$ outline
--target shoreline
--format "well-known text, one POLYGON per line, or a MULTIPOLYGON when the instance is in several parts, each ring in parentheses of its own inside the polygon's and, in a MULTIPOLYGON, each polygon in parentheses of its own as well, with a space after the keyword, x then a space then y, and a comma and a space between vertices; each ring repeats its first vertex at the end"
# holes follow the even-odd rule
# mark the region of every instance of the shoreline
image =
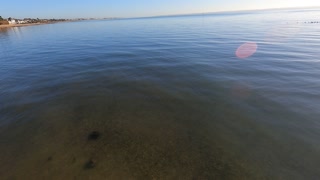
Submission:
POLYGON ((0 28, 4 28, 17 27, 32 26, 37 25, 41 25, 48 24, 50 23, 28 23, 24 24, 12 24, 4 25, 0 25, 0 28))
POLYGON ((34 23, 18 24, 12 24, 4 25, 0 25, 0 28, 4 28, 19 27, 31 26, 40 25, 53 24, 57 23, 66 22, 74 22, 72 21, 58 21, 56 22, 46 22, 34 23))

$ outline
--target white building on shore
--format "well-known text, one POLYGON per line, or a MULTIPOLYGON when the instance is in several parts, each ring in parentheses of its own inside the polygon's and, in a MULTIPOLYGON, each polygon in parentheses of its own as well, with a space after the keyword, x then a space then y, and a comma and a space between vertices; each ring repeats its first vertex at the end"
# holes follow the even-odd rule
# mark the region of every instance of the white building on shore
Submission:
POLYGON ((8 20, 9 24, 17 24, 16 20, 12 18, 9 18, 8 20))
POLYGON ((9 25, 10 24, 24 24, 28 22, 24 20, 22 20, 10 18, 8 18, 9 25))
POLYGON ((18 20, 18 24, 24 24, 27 23, 23 20, 18 20))

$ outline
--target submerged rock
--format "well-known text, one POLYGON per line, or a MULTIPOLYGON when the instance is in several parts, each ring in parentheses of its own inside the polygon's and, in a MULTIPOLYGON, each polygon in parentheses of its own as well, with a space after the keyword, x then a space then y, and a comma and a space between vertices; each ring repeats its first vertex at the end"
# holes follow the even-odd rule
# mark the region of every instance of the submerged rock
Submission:
POLYGON ((96 166, 96 162, 93 160, 91 159, 85 163, 84 168, 85 169, 91 169, 95 167, 96 166))
POLYGON ((51 156, 47 158, 47 161, 52 161, 52 156, 51 156))
POLYGON ((98 131, 95 131, 91 132, 88 136, 88 140, 97 140, 100 136, 101 135, 98 131))

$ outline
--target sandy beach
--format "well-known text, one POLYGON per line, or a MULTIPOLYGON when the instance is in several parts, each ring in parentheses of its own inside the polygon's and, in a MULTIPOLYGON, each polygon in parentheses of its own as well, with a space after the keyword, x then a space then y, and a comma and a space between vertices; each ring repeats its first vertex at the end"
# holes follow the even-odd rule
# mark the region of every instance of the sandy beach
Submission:
POLYGON ((25 24, 14 24, 4 25, 0 25, 0 28, 17 27, 30 26, 37 25, 48 24, 46 23, 29 23, 25 24))
POLYGON ((0 25, 0 28, 5 28, 14 27, 18 27, 29 26, 38 25, 49 24, 47 23, 29 23, 25 24, 12 24, 4 25, 0 25))

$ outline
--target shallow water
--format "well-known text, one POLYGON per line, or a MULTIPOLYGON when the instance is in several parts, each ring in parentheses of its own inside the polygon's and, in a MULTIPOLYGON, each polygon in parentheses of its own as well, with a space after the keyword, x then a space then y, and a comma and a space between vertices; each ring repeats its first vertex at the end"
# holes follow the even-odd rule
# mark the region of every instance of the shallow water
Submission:
POLYGON ((319 58, 320 40, 320 23, 314 23, 320 15, 319 9, 302 9, 235 13, 206 14, 194 16, 130 19, 107 21, 89 21, 4 29, 0 29, 0 167, 1 179, 24 179, 28 177, 35 179, 258 179, 316 179, 320 177, 318 169, 320 161, 319 123, 320 107, 320 62, 319 58), (248 50, 249 57, 237 58, 237 49, 246 42, 254 43, 257 47, 256 51, 248 50), (94 131, 100 132, 100 137, 90 141, 87 136, 94 131))

